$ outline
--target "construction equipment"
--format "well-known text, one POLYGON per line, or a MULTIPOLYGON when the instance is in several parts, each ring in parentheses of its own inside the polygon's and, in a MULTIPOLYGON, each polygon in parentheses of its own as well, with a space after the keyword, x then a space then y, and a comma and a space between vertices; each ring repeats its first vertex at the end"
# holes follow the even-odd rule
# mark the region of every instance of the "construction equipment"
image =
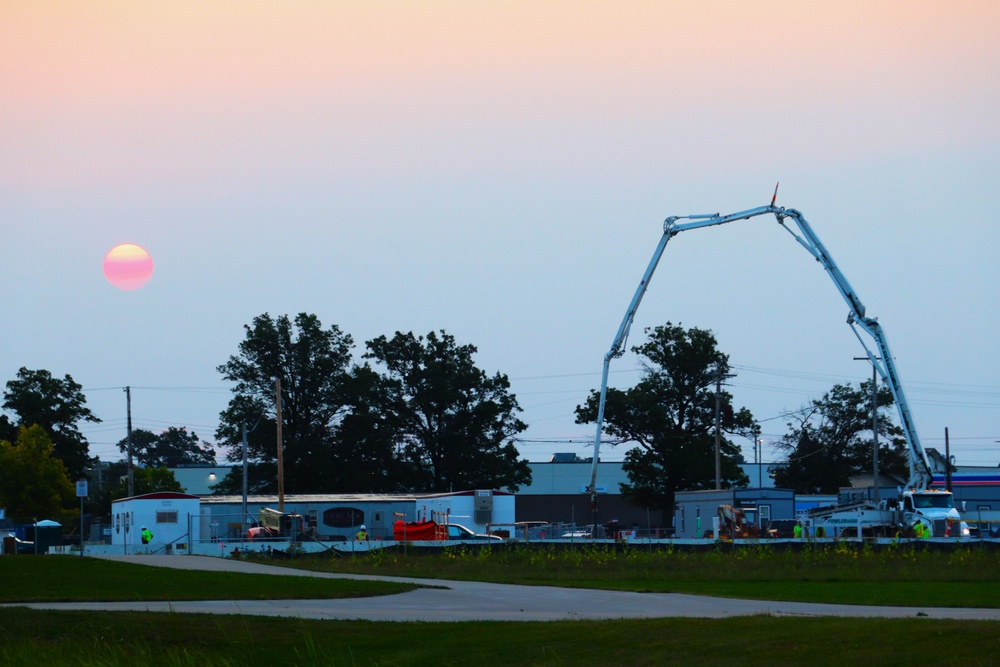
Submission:
POLYGON ((282 539, 294 541, 299 540, 305 531, 304 519, 302 515, 293 513, 286 513, 270 508, 262 508, 259 512, 259 526, 249 529, 248 534, 249 539, 282 539))
MULTIPOLYGON (((714 214, 699 214, 669 217, 665 220, 663 234, 635 292, 612 344, 604 359, 590 482, 588 489, 596 515, 597 497, 597 474, 611 360, 624 354, 631 325, 668 242, 680 232, 721 225, 771 214, 785 230, 821 264, 850 308, 847 321, 864 348, 869 360, 892 392, 906 440, 909 454, 909 477, 905 492, 897 502, 904 508, 900 516, 887 517, 883 512, 888 509, 887 503, 865 505, 863 517, 854 521, 878 523, 895 519, 910 521, 922 520, 934 530, 942 520, 959 519, 949 492, 926 492, 932 480, 929 460, 919 438, 886 335, 876 318, 867 316, 865 306, 802 214, 796 210, 776 206, 777 186, 771 204, 726 215, 714 214), (860 335, 866 333, 874 343, 874 347, 860 335), (785 224, 789 220, 794 223, 795 229, 785 224)), ((854 514, 836 517, 831 513, 825 521, 856 519, 854 514)), ((850 512, 856 513, 857 507, 849 507, 850 512)))

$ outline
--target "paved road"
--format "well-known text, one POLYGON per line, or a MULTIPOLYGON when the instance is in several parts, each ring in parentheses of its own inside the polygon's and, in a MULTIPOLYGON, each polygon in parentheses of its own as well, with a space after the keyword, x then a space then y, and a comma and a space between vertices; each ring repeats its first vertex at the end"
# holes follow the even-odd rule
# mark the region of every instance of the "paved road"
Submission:
POLYGON ((1000 620, 1000 609, 936 608, 863 606, 732 599, 678 594, 639 593, 466 582, 320 573, 236 560, 208 557, 174 556, 110 556, 106 558, 163 567, 239 572, 272 575, 400 581, 438 587, 421 589, 397 595, 355 599, 321 600, 145 602, 41 603, 16 605, 39 609, 68 609, 106 611, 147 611, 252 615, 320 619, 392 621, 539 621, 593 619, 681 617, 716 618, 762 614, 780 616, 907 617, 1000 620))

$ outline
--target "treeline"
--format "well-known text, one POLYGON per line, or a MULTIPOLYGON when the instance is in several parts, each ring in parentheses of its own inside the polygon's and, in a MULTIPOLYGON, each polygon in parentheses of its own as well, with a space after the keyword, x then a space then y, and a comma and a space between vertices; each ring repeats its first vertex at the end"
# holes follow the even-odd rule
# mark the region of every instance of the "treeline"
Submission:
MULTIPOLYGON (((422 336, 401 332, 367 341, 359 362, 353 360, 354 339, 335 325, 325 328, 314 314, 300 313, 296 317, 260 315, 244 328, 246 333, 237 353, 218 368, 224 379, 233 383, 233 396, 221 416, 216 441, 229 446, 229 461, 241 461, 244 433, 247 445, 249 489, 253 493, 276 492, 278 390, 280 385, 284 487, 290 493, 427 492, 482 488, 515 490, 530 482, 530 469, 513 444, 513 438, 528 427, 516 417, 521 410, 504 374, 486 374, 474 363, 475 346, 461 345, 443 330, 422 336)), ((236 471, 216 485, 217 493, 239 493, 242 489, 242 471, 236 471)))
MULTIPOLYGON (((232 397, 221 414, 215 443, 226 447, 229 463, 240 464, 246 442, 249 493, 277 492, 279 394, 284 485, 286 493, 359 493, 436 492, 481 488, 517 490, 530 482, 530 468, 515 446, 515 437, 528 427, 517 416, 521 409, 504 373, 488 374, 474 364, 475 346, 460 344, 444 330, 421 335, 400 332, 366 341, 362 350, 336 324, 325 328, 314 314, 273 317, 266 313, 252 319, 235 354, 217 368, 223 380, 232 384, 232 397)), ((627 446, 624 467, 630 479, 619 491, 633 505, 672 512, 674 492, 715 486, 715 424, 720 426, 720 466, 722 487, 745 486, 749 481, 738 465, 744 461, 736 436, 755 442, 762 429, 748 409, 736 407, 720 376, 731 377, 729 361, 710 331, 667 324, 646 330, 647 340, 631 349, 640 357, 644 375, 633 388, 608 390, 604 420, 608 446, 627 446)), ((100 421, 87 407, 81 387, 68 375, 58 379, 47 371, 21 368, 4 393, 3 408, 14 416, 0 415, 0 506, 18 518, 51 516, 60 509, 72 515, 75 501, 71 480, 86 478, 99 483, 90 510, 105 515, 113 499, 127 495, 125 462, 105 463, 91 457, 78 425, 100 421)), ((842 384, 789 415, 788 432, 776 444, 787 453, 786 465, 774 475, 777 485, 805 493, 830 493, 847 484, 851 475, 872 469, 871 382, 857 389, 842 384)), ((182 426, 155 433, 137 428, 132 435, 134 494, 181 489, 167 468, 185 464, 215 463, 216 450, 182 426)), ((906 468, 905 442, 889 414, 879 414, 880 458, 884 472, 899 473, 906 468)), ((239 466, 215 485, 216 494, 242 493, 242 470, 239 466)), ((576 410, 577 424, 594 423, 598 407, 597 389, 576 410)), ((893 396, 885 388, 879 390, 879 411, 890 409, 893 396)), ((124 455, 129 447, 124 438, 117 445, 124 455)))

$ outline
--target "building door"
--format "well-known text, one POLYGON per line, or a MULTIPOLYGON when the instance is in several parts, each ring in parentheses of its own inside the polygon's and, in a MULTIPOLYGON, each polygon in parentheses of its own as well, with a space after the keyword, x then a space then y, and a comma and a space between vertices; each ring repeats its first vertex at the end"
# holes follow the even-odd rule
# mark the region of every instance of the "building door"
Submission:
POLYGON ((758 505, 759 515, 759 526, 761 530, 766 530, 771 521, 771 505, 758 505))

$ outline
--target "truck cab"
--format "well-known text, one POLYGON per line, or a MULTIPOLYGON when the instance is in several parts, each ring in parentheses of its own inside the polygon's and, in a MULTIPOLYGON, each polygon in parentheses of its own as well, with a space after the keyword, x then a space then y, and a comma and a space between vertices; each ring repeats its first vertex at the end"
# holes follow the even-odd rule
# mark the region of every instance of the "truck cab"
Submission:
POLYGON ((904 492, 902 500, 903 522, 905 526, 910 526, 919 520, 931 529, 931 536, 940 537, 949 533, 950 524, 960 525, 960 515, 954 505, 953 495, 950 491, 938 490, 909 490, 904 492))

